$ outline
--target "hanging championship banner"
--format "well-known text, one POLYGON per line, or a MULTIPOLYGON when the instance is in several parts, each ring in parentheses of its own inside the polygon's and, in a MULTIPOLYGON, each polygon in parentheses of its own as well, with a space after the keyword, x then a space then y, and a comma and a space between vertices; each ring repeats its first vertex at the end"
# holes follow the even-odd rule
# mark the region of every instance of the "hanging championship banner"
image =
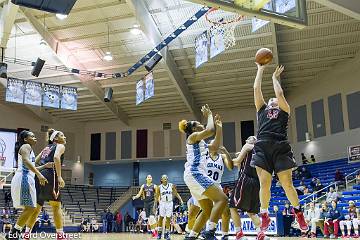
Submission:
POLYGON ((73 87, 67 87, 63 86, 62 88, 61 103, 61 107, 62 109, 73 110, 77 110, 77 96, 78 96, 77 92, 77 88, 73 87))
POLYGON ((207 31, 205 31, 195 39, 195 67, 197 68, 202 64, 208 61, 208 46, 207 31))
POLYGON ((144 100, 144 84, 143 80, 139 80, 136 85, 136 105, 137 105, 141 104, 144 100))
POLYGON ((146 75, 145 75, 144 79, 145 83, 145 100, 146 100, 154 96, 154 82, 153 73, 151 72, 146 75))
POLYGON ((225 51, 224 36, 224 31, 221 29, 210 28, 209 34, 210 36, 210 58, 212 58, 225 51))
POLYGON ((24 103, 24 92, 25 88, 24 87, 24 81, 22 80, 17 79, 13 78, 8 78, 7 82, 6 95, 6 96, 5 100, 9 102, 20 103, 24 103))
POLYGON ((285 13, 292 9, 296 7, 296 0, 276 0, 275 4, 276 6, 276 12, 281 13, 285 13))
POLYGON ((360 145, 355 145, 357 146, 349 146, 348 149, 348 159, 349 163, 357 162, 360 161, 360 145))
MULTIPOLYGON (((252 18, 252 32, 255 32, 261 28, 269 23, 269 21, 256 18, 252 18)), ((269 2, 268 3, 264 5, 263 9, 270 10, 274 9, 272 7, 272 3, 271 1, 269 2)))
POLYGON ((25 92, 24 103, 27 104, 37 106, 41 106, 42 104, 42 84, 38 82, 29 81, 25 81, 25 92))
POLYGON ((46 84, 44 84, 43 95, 43 106, 46 107, 56 108, 60 108, 60 86, 56 85, 46 84))

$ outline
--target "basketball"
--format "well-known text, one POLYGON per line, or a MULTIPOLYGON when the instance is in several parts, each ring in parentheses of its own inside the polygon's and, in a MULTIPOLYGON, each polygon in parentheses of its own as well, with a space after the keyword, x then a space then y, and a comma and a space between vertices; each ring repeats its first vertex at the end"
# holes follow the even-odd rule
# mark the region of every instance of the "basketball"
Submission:
POLYGON ((258 50, 255 56, 255 60, 258 64, 263 65, 267 64, 272 61, 273 57, 273 54, 271 50, 267 48, 262 48, 258 50))

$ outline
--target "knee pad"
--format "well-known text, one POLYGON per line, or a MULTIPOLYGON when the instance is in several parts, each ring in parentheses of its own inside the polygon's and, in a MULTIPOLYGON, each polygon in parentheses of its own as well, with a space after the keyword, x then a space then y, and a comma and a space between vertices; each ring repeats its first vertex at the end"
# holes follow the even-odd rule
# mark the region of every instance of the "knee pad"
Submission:
POLYGON ((148 220, 150 225, 152 225, 156 224, 156 220, 154 216, 152 215, 150 215, 149 220, 148 220))

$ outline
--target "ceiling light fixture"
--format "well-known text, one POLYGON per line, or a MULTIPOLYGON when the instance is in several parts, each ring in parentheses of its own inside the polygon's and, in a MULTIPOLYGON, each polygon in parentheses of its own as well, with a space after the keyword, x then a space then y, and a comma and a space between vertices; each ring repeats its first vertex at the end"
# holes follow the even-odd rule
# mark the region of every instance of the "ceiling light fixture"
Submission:
POLYGON ((103 58, 105 61, 112 61, 113 59, 113 57, 110 51, 109 46, 109 40, 110 34, 109 23, 108 26, 108 31, 107 40, 107 44, 108 52, 107 50, 103 58))
POLYGON ((134 35, 138 35, 142 33, 142 29, 141 31, 140 26, 139 24, 134 24, 132 28, 130 29, 130 33, 134 35))
POLYGON ((60 19, 58 20, 63 20, 67 18, 68 16, 68 15, 57 13, 56 16, 56 18, 60 19))

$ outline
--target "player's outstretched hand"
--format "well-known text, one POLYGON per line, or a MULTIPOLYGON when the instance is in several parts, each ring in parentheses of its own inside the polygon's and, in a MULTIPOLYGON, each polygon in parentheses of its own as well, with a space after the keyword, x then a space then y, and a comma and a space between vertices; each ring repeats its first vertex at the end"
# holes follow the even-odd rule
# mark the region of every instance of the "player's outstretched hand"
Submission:
POLYGON ((208 105, 209 104, 204 104, 206 105, 202 106, 201 111, 204 117, 207 118, 208 116, 208 115, 212 114, 212 113, 208 105))
POLYGON ((262 65, 256 62, 255 63, 257 66, 258 70, 263 70, 261 71, 265 70, 265 69, 267 65, 267 64, 262 65))
POLYGON ((283 71, 284 71, 284 66, 282 65, 278 65, 280 66, 277 66, 273 74, 273 77, 277 79, 278 81, 280 78, 280 76, 283 71))
POLYGON ((250 151, 254 148, 254 145, 249 143, 246 143, 244 146, 245 150, 250 151))
POLYGON ((216 114, 214 120, 216 127, 222 128, 222 123, 220 115, 216 114))

